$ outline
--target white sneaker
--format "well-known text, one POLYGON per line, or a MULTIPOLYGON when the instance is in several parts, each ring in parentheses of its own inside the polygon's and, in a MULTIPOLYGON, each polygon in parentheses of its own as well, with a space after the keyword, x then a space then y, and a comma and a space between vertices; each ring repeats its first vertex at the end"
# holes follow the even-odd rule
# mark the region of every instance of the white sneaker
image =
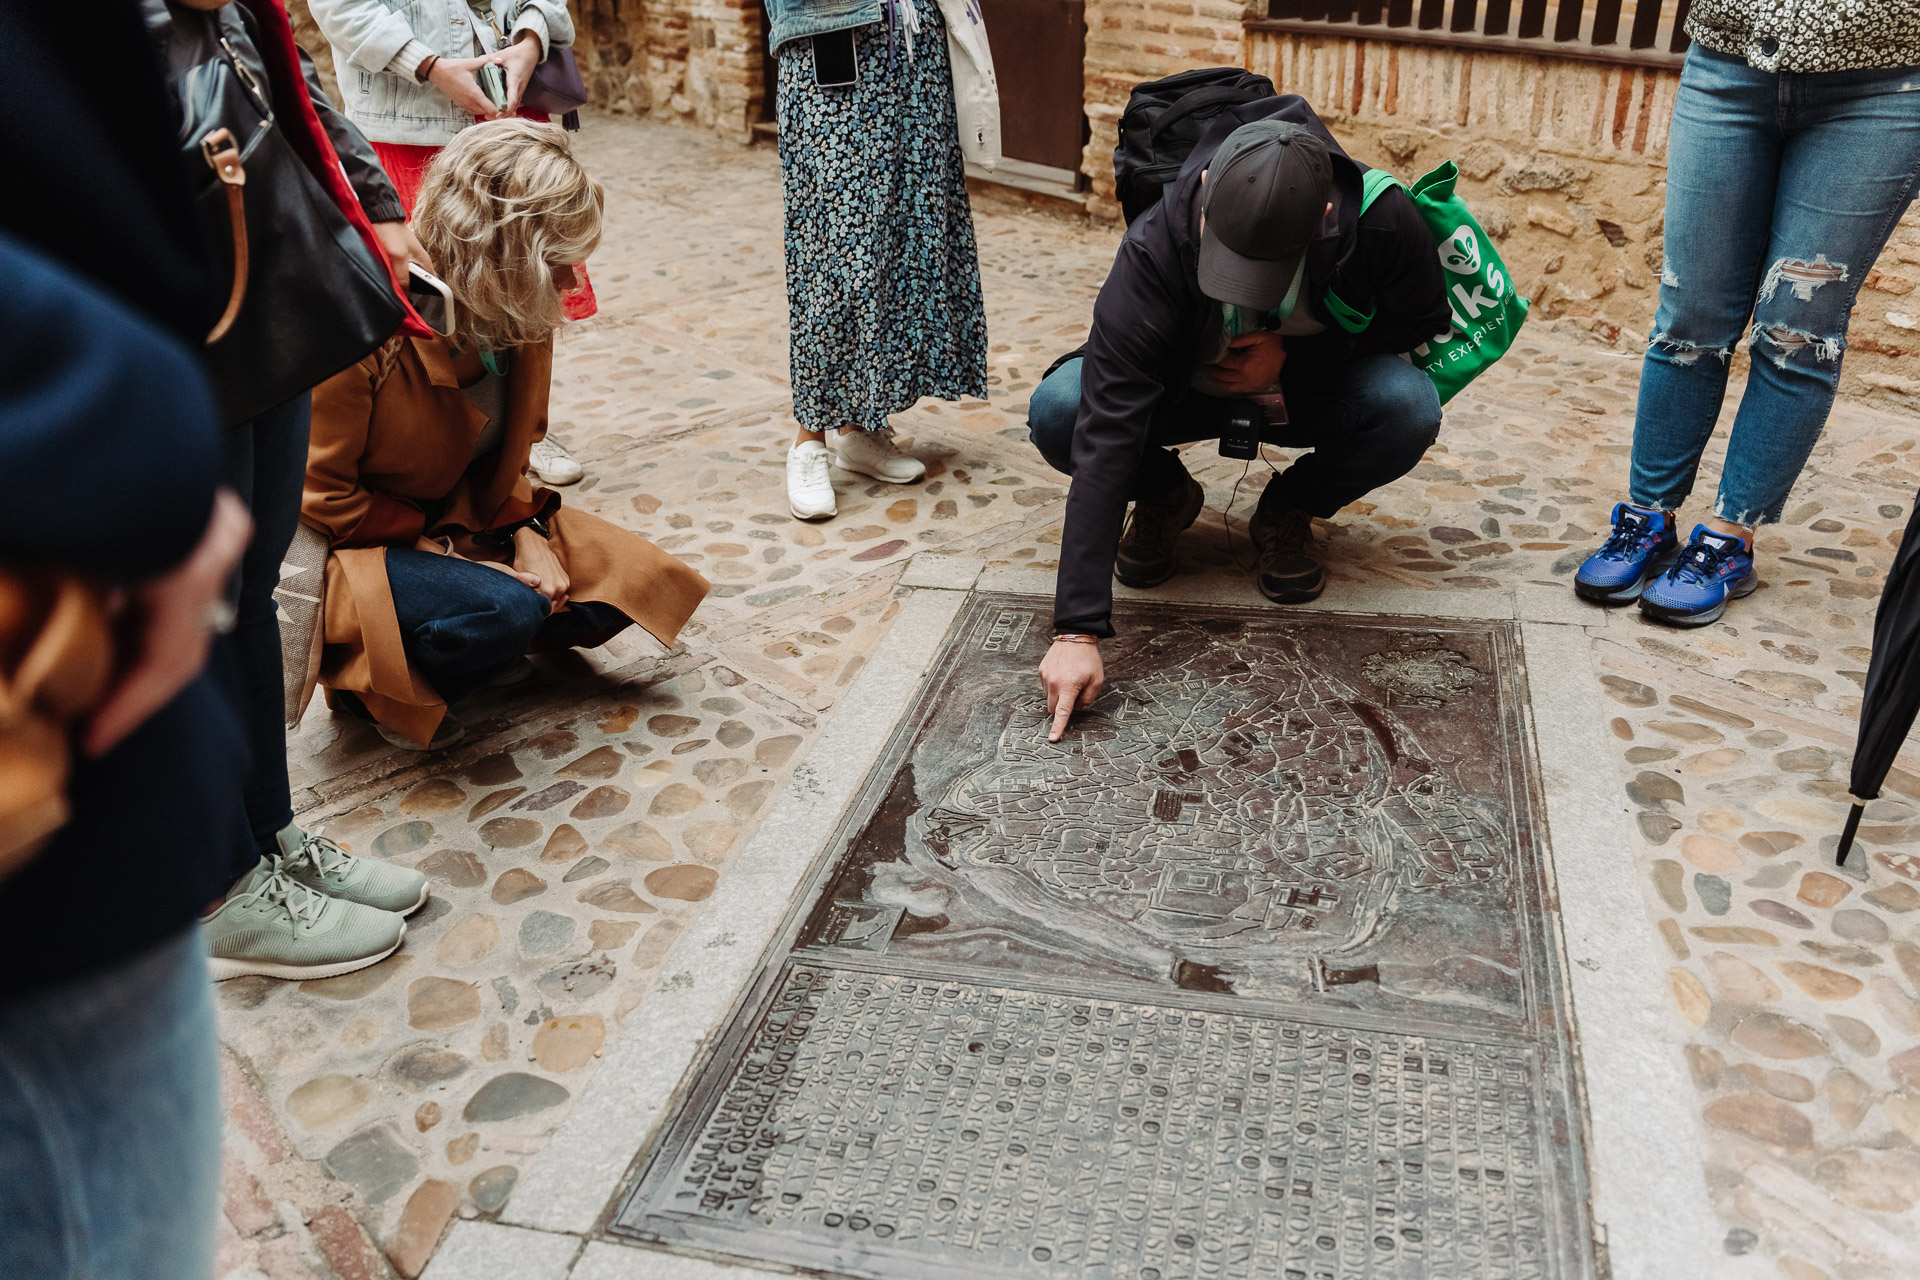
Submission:
POLYGON ((798 443, 791 447, 787 457, 786 472, 790 511, 797 520, 824 519, 838 514, 830 473, 830 456, 824 443, 809 440, 798 443))
POLYGON ((925 465, 920 460, 900 451, 894 441, 894 431, 890 428, 878 431, 856 430, 832 435, 835 459, 842 468, 880 480, 897 484, 910 483, 921 479, 926 473, 925 465))
POLYGON ((550 434, 532 445, 528 466, 543 483, 561 486, 578 482, 584 477, 584 469, 555 437, 550 434))

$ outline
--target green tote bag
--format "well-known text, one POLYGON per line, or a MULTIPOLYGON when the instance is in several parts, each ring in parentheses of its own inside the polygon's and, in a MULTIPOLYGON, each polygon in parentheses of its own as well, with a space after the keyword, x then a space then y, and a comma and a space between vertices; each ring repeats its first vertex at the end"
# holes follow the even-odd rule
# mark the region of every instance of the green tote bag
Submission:
MULTIPOLYGON (((1435 242, 1448 289, 1452 327, 1413 350, 1410 357, 1434 381, 1443 405, 1508 351, 1528 313, 1529 301, 1520 296, 1491 240, 1455 192, 1459 168, 1450 160, 1417 179, 1408 192, 1435 242)), ((1329 313, 1350 333, 1362 332, 1373 318, 1371 313, 1359 313, 1330 292, 1324 299, 1329 313)), ((1372 168, 1363 175, 1362 215, 1388 187, 1403 185, 1390 172, 1372 168)))

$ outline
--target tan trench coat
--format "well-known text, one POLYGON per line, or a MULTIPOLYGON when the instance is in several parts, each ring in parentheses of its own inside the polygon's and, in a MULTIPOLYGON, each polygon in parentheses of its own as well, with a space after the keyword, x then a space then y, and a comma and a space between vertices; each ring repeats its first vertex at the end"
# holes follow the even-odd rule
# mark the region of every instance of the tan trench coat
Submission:
MULTIPOLYGON (((524 472, 532 445, 546 435, 552 360, 550 341, 513 351, 505 394, 505 433, 499 451, 475 462, 472 451, 487 420, 462 391, 452 351, 442 339, 398 338, 316 388, 302 519, 332 546, 325 573, 324 636, 316 676, 328 688, 356 693, 379 721, 421 744, 430 741, 446 710, 444 701, 407 662, 383 561, 387 547, 411 548, 420 535, 450 536, 458 553, 473 559, 507 558, 474 545, 465 535, 501 528, 538 513, 550 518, 552 547, 571 579, 570 599, 610 603, 666 645, 671 643, 710 587, 700 574, 637 535, 590 514, 564 509, 556 492, 531 485, 524 472)), ((469 382, 477 375, 477 356, 464 354, 469 382)))

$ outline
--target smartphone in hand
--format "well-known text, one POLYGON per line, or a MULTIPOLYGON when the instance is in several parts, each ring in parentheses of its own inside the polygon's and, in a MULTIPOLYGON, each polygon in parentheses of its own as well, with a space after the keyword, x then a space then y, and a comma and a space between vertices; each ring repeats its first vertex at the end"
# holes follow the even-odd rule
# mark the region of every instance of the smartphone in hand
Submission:
POLYGON ((450 288, 445 282, 416 264, 409 264, 407 287, 408 300, 426 323, 442 336, 451 335, 454 328, 455 306, 450 288))
POLYGON ((476 73, 476 80, 484 93, 497 111, 505 111, 508 101, 507 87, 504 70, 496 63, 489 62, 481 66, 476 73))

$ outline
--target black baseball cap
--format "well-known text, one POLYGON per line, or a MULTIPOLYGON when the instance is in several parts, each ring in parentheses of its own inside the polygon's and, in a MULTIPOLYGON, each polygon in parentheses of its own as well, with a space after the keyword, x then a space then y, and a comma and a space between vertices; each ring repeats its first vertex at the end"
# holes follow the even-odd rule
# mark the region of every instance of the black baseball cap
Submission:
POLYGON ((1318 236, 1332 188, 1331 165, 1322 139, 1303 127, 1274 119, 1243 124, 1229 136, 1209 162, 1202 197, 1204 216, 1198 261, 1198 282, 1203 293, 1213 300, 1267 312, 1281 305, 1294 286, 1308 245, 1318 236))

